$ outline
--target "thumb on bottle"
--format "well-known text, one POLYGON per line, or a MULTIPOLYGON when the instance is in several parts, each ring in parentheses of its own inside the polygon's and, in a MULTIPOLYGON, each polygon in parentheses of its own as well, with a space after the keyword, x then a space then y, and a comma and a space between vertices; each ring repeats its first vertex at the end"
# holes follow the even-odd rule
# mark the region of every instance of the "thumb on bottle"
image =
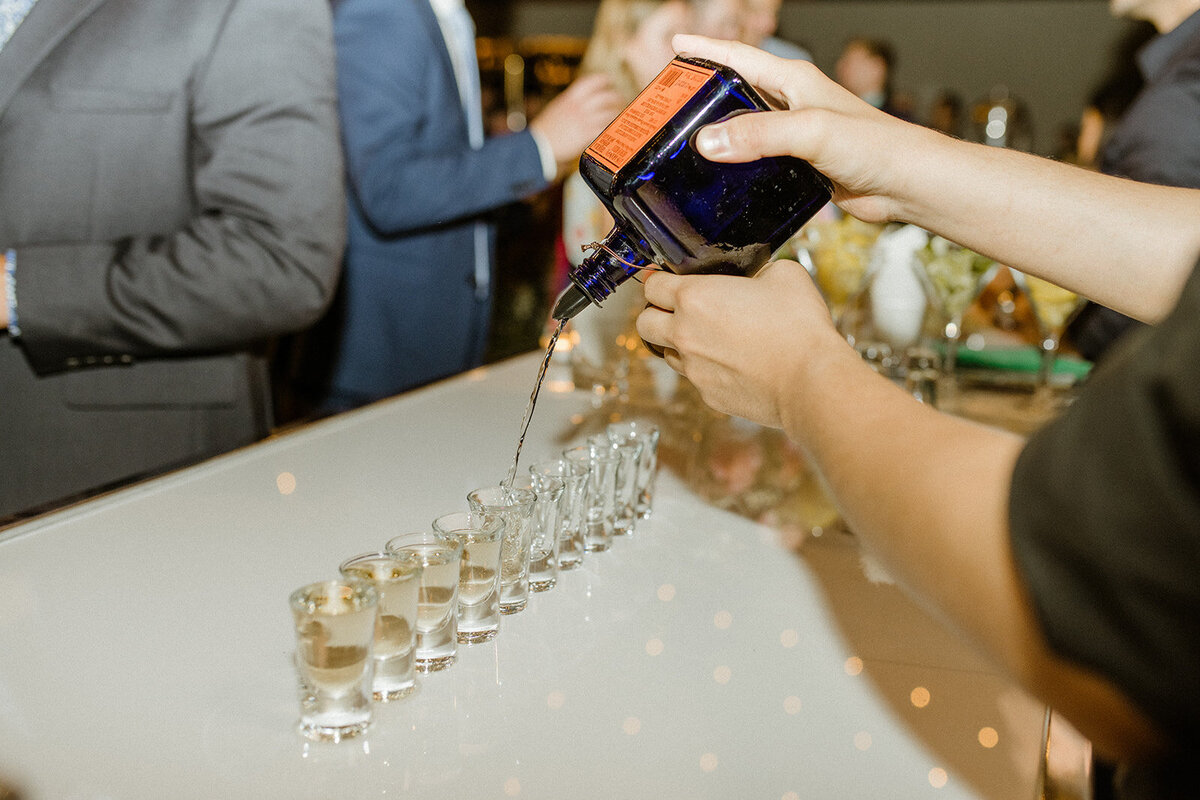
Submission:
POLYGON ((720 161, 731 160, 730 157, 734 155, 732 143, 727 127, 722 125, 710 125, 699 130, 696 135, 696 146, 699 153, 709 160, 720 161))

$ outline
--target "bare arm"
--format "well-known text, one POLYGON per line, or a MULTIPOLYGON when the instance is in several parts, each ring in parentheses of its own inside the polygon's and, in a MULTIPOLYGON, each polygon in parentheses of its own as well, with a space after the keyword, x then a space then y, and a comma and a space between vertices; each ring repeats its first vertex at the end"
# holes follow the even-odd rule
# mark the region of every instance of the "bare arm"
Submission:
POLYGON ((948 152, 927 152, 917 168, 922 179, 913 184, 899 218, 911 220, 1018 269, 1037 275, 1125 313, 1151 323, 1160 319, 1173 307, 1200 250, 1200 191, 1158 186, 1124 180, 1011 150, 974 145, 921 130, 948 152))
POLYGON ((717 161, 745 161, 768 155, 792 154, 807 160, 837 183, 835 201, 848 212, 868 220, 900 220, 917 224, 1016 268, 1040 276, 1138 318, 1153 322, 1171 309, 1200 249, 1200 191, 1133 183, 1018 152, 962 142, 879 113, 828 79, 809 63, 785 61, 737 43, 679 35, 674 44, 681 53, 729 63, 786 112, 743 116, 701 132, 697 142, 700 152, 717 161))
POLYGON ((805 360, 799 367, 809 374, 790 384, 798 389, 784 408, 785 429, 819 464, 851 527, 911 592, 1034 694, 1063 713, 1105 753, 1121 759, 1136 758, 1154 749, 1159 737, 1153 725, 1112 683, 1056 657, 1046 642, 1011 552, 1007 510, 1012 471, 1023 441, 1008 434, 938 413, 911 400, 905 393, 867 368, 851 349, 842 348, 825 359, 805 360))
POLYGON ((817 463, 847 520, 862 540, 915 596, 1030 690, 1065 713, 1104 752, 1127 759, 1153 750, 1160 740, 1154 727, 1113 685, 1054 656, 1046 644, 1010 552, 1007 507, 1011 475, 1023 442, 1018 437, 941 414, 918 402, 868 368, 834 329, 819 294, 799 264, 783 261, 769 267, 753 280, 724 276, 681 276, 655 272, 644 285, 651 306, 637 321, 641 336, 667 348, 667 361, 696 384, 708 404, 719 410, 783 428, 817 463), (782 347, 763 348, 765 341, 782 342, 782 347))

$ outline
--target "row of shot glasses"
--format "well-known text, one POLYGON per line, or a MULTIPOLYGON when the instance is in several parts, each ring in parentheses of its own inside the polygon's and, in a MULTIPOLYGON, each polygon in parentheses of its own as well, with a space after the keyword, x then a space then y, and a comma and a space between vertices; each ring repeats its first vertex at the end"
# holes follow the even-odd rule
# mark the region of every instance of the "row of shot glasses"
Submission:
POLYGON ((511 485, 484 486, 467 494, 468 510, 448 513, 433 520, 430 531, 398 535, 387 541, 383 550, 356 555, 340 564, 340 579, 304 585, 289 596, 295 624, 302 734, 313 741, 336 741, 362 733, 370 725, 373 701, 386 702, 407 697, 417 689, 417 674, 443 670, 456 662, 458 646, 489 641, 499 634, 502 616, 525 610, 530 592, 546 592, 557 584, 559 571, 579 568, 586 554, 609 550, 614 537, 633 533, 637 519, 650 518, 657 467, 658 426, 640 420, 614 423, 582 445, 566 449, 560 458, 535 463, 511 485))

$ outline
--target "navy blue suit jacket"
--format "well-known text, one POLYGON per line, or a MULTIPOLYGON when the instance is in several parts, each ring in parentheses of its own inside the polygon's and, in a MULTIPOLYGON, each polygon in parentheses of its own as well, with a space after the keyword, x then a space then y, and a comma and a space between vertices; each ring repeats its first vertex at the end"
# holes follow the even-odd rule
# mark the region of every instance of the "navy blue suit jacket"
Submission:
POLYGON ((475 285, 475 225, 494 210, 547 186, 536 144, 528 132, 490 138, 478 151, 470 148, 468 126, 445 41, 428 0, 340 0, 333 6, 340 110, 348 176, 348 242, 337 316, 341 319, 326 407, 345 408, 380 398, 477 366, 481 362, 490 318, 491 291, 475 285))

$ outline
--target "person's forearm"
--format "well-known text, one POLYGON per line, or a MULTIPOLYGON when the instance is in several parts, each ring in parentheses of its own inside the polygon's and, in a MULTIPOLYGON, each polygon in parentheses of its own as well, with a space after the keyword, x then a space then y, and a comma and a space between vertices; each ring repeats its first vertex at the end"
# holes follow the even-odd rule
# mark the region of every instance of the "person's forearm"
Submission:
POLYGON ((1019 152, 958 141, 926 130, 912 131, 912 135, 930 139, 920 147, 904 148, 907 178, 897 215, 1023 271, 1030 272, 1139 319, 1154 322, 1171 309, 1200 252, 1200 191, 1156 186, 1119 179, 1019 152))
POLYGON ((1022 440, 1014 436, 939 413, 917 401, 890 382, 873 373, 848 347, 800 362, 806 377, 788 384, 802 389, 780 408, 786 432, 811 455, 834 494, 850 527, 895 571, 895 577, 918 592, 997 657, 1003 656, 1013 615, 992 600, 982 601, 987 595, 1008 596, 1009 583, 999 577, 1011 569, 1002 542, 1006 541, 1007 487, 1022 440))
POLYGON ((805 159, 835 182, 835 199, 844 210, 869 221, 898 220, 913 223, 978 251, 1016 269, 1030 272, 1148 322, 1161 318, 1172 306, 1200 251, 1200 191, 1132 183, 1015 151, 963 142, 872 109, 809 64, 779 59, 737 43, 680 35, 673 42, 678 53, 717 60, 739 70, 784 112, 741 115, 700 130, 695 140, 698 151, 712 160, 738 163, 766 156, 791 155, 805 159))
POLYGON ((850 527, 901 583, 1011 675, 1065 714, 1106 753, 1122 757, 1139 756, 1157 745, 1157 734, 1143 716, 1113 686, 1053 656, 1044 641, 1009 548, 1007 504, 1012 471, 1023 441, 1018 437, 936 412, 918 403, 897 387, 873 373, 847 348, 804 362, 800 369, 813 371, 788 386, 809 388, 794 395, 782 410, 786 430, 818 463, 850 527))

